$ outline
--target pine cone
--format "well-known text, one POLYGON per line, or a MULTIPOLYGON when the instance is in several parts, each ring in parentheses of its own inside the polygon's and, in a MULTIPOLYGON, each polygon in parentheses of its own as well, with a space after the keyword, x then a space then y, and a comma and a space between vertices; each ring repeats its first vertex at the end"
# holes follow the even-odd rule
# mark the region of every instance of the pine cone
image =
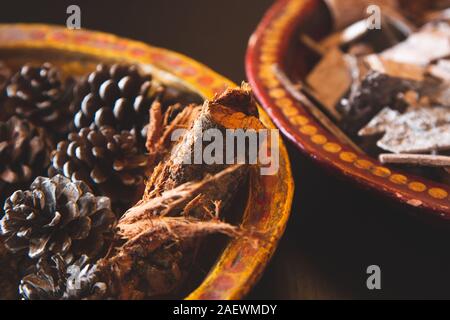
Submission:
POLYGON ((85 296, 94 297, 96 296, 103 297, 107 287, 101 283, 95 283, 95 273, 96 269, 95 265, 89 264, 90 260, 88 256, 84 255, 74 262, 65 259, 58 254, 51 257, 41 257, 31 273, 27 275, 20 281, 19 292, 24 300, 66 300, 79 299, 85 296))
POLYGON ((26 120, 22 120, 16 117, 12 117, 6 122, 0 122, 0 199, 2 203, 12 192, 18 188, 23 188, 29 185, 35 177, 42 174, 46 171, 50 161, 50 156, 53 145, 50 139, 43 129, 34 126, 26 120))
MULTIPOLYGON (((88 294, 92 295, 96 291, 85 292, 86 288, 90 288, 94 278, 95 266, 88 264, 89 260, 89 256, 83 255, 74 262, 64 259, 61 255, 57 254, 49 258, 45 257, 40 258, 33 271, 22 279, 19 287, 19 291, 24 300, 48 300, 71 299, 76 299, 88 294)), ((102 289, 100 285, 96 285, 94 290, 102 289)))
POLYGON ((69 110, 71 90, 73 80, 69 78, 64 85, 59 73, 55 67, 48 63, 44 63, 42 66, 36 67, 27 64, 21 68, 19 72, 12 76, 6 87, 6 99, 3 108, 2 117, 8 117, 14 115, 27 119, 36 125, 44 127, 60 135, 64 135, 70 131, 70 125, 72 116, 69 110))
POLYGON ((116 220, 111 208, 110 198, 104 197, 95 197, 89 187, 81 181, 72 181, 60 175, 51 178, 37 177, 28 191, 16 191, 11 197, 6 200, 4 208, 5 214, 0 221, 0 234, 6 237, 5 245, 10 251, 17 253, 27 249, 29 258, 38 258, 49 252, 66 256, 73 256, 78 257, 82 254, 87 254, 91 257, 98 255, 105 248, 105 243, 115 224, 116 220))
POLYGON ((78 133, 69 134, 68 140, 60 142, 53 156, 50 174, 60 173, 73 180, 80 180, 86 183, 98 194, 110 197, 114 202, 114 206, 118 209, 128 208, 133 202, 139 199, 143 191, 144 185, 143 181, 144 171, 147 164, 147 157, 139 152, 135 136, 126 131, 118 132, 110 127, 103 127, 99 129, 84 128, 78 133))
POLYGON ((27 275, 20 281, 19 290, 20 295, 22 296, 24 300, 56 300, 61 298, 65 290, 66 270, 66 263, 61 255, 55 255, 50 258, 46 256, 40 258, 35 266, 33 273, 27 275))
POLYGON ((160 84, 153 80, 151 75, 141 75, 136 66, 131 66, 115 64, 110 67, 102 64, 97 66, 97 69, 75 87, 75 102, 72 108, 77 112, 74 121, 75 126, 78 130, 85 127, 98 128, 105 126, 110 126, 119 131, 124 130, 129 130, 136 134, 139 139, 146 136, 146 131, 145 127, 149 122, 149 110, 152 103, 164 94, 165 88, 160 84))

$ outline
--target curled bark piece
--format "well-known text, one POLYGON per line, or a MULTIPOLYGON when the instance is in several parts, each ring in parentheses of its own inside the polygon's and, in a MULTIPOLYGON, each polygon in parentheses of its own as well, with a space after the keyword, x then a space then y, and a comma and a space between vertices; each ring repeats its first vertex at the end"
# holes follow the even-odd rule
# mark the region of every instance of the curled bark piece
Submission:
POLYGON ((246 171, 245 165, 237 165, 226 169, 215 175, 207 177, 201 181, 185 183, 174 189, 166 191, 158 197, 142 201, 128 211, 121 219, 118 226, 127 225, 131 226, 135 223, 142 223, 153 216, 174 216, 179 215, 188 204, 199 195, 204 195, 203 203, 219 201, 227 202, 235 188, 234 181, 236 177, 242 176, 246 171))
MULTIPOLYGON (((165 191, 175 188, 181 184, 190 181, 197 181, 202 179, 209 174, 215 174, 231 166, 225 163, 221 164, 214 164, 196 163, 194 154, 196 145, 202 145, 203 133, 209 129, 217 129, 224 133, 226 129, 252 129, 256 130, 264 128, 263 124, 253 115, 256 113, 256 106, 251 93, 247 86, 244 84, 242 89, 230 89, 221 95, 210 101, 206 101, 202 107, 194 112, 198 115, 194 121, 190 124, 189 129, 182 137, 180 142, 174 145, 170 153, 155 169, 149 181, 144 200, 153 198, 158 196, 165 191)), ((227 158, 225 147, 223 153, 227 158)), ((241 178, 236 177, 238 184, 241 178)))
POLYGON ((163 127, 163 120, 161 103, 159 101, 155 101, 152 105, 149 112, 150 114, 150 121, 147 134, 146 148, 150 154, 154 153, 156 148, 158 139, 162 135, 163 127))
POLYGON ((155 121, 149 126, 148 137, 150 152, 159 163, 154 169, 148 184, 147 192, 142 201, 128 211, 120 220, 117 226, 117 240, 113 249, 107 256, 96 264, 96 284, 91 286, 92 298, 137 299, 163 297, 175 293, 188 274, 201 239, 210 234, 221 234, 233 237, 244 236, 243 230, 219 220, 219 211, 228 206, 250 170, 248 164, 198 164, 182 161, 193 154, 195 143, 202 139, 204 130, 214 128, 223 132, 227 129, 250 129, 257 130, 265 127, 256 117, 256 105, 248 85, 243 84, 241 88, 231 89, 200 106, 189 106, 180 113, 170 122, 159 113, 157 104, 152 107, 155 121), (177 128, 189 129, 176 141, 169 141, 168 136, 177 128), (101 288, 102 296, 94 287, 101 288))

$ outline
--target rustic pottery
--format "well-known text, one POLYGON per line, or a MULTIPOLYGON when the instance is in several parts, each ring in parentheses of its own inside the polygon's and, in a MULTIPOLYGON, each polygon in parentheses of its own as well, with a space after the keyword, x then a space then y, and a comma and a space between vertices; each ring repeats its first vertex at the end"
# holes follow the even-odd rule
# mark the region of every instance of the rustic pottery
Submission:
MULTIPOLYGON (((103 33, 83 30, 74 31, 61 27, 38 24, 2 24, 0 28, 0 58, 13 66, 17 66, 26 61, 41 62, 48 61, 62 69, 67 74, 81 75, 89 69, 93 69, 98 62, 108 62, 119 61, 132 64, 138 64, 144 69, 151 71, 159 80, 191 90, 208 99, 221 92, 229 86, 235 86, 230 81, 190 58, 167 50, 103 33)), ((238 239, 230 241, 223 252, 219 256, 217 261, 198 288, 188 295, 186 299, 236 299, 243 298, 259 278, 276 248, 277 244, 285 229, 290 213, 293 194, 293 183, 288 156, 284 146, 280 141, 280 169, 275 176, 262 176, 255 169, 250 178, 248 197, 241 223, 244 227, 257 231, 263 239, 261 247, 256 247, 250 240, 238 239)), ((275 128, 266 113, 261 109, 259 114, 266 127, 275 128)))
POLYGON ((300 41, 299 30, 307 34, 313 39, 321 39, 332 31, 333 23, 330 12, 323 1, 315 0, 278 0, 268 11, 250 40, 246 60, 247 75, 256 95, 264 108, 284 134, 302 151, 324 166, 368 189, 374 190, 386 197, 415 209, 422 213, 427 213, 423 217, 450 220, 450 186, 438 183, 384 166, 379 161, 364 154, 356 147, 325 128, 310 112, 308 106, 309 100, 301 94, 294 95, 276 73, 277 69, 293 83, 305 76, 317 62, 300 41))

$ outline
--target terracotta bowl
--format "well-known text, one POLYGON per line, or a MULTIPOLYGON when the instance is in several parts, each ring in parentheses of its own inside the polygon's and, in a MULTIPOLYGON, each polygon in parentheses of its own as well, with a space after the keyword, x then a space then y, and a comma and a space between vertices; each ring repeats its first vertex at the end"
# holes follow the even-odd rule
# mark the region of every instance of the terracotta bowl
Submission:
MULTIPOLYGON (((0 59, 5 60, 8 64, 19 65, 30 60, 37 63, 48 61, 58 66, 67 74, 84 74, 93 69, 98 62, 108 62, 119 61, 127 63, 139 64, 144 70, 149 70, 162 81, 196 93, 207 100, 230 86, 236 85, 199 63, 185 56, 163 49, 150 46, 142 43, 121 38, 108 34, 83 30, 73 31, 61 27, 32 24, 9 24, 0 26, 0 59)), ((242 223, 244 227, 254 229, 262 234, 264 238, 260 247, 255 247, 254 242, 242 239, 229 241, 208 274, 197 288, 185 298, 190 299, 239 299, 244 297, 259 278, 276 248, 277 244, 285 229, 290 212, 293 195, 293 183, 288 156, 284 146, 280 140, 280 169, 275 176, 263 176, 255 171, 250 178, 247 202, 242 211, 242 223)), ((260 114, 262 120, 270 129, 275 127, 261 108, 260 114)))
POLYGON ((450 220, 450 187, 436 182, 395 170, 380 164, 377 159, 369 157, 350 145, 343 142, 319 123, 306 106, 308 98, 301 95, 294 97, 291 90, 287 90, 282 79, 274 73, 276 67, 292 82, 305 77, 318 61, 310 50, 300 43, 299 30, 316 39, 321 39, 332 31, 332 17, 322 0, 279 0, 270 8, 250 40, 246 60, 247 75, 256 95, 264 108, 276 124, 289 139, 302 151, 324 166, 368 189, 374 190, 386 197, 416 209, 414 212, 427 213, 422 217, 450 220))

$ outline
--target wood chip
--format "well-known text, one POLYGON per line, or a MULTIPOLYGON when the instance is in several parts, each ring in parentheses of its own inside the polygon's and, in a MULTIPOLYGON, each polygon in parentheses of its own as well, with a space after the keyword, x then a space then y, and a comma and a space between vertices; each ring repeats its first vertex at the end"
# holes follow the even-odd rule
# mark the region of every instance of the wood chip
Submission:
POLYGON ((363 128, 359 131, 358 136, 370 136, 378 134, 385 133, 388 128, 395 120, 395 119, 401 115, 398 111, 389 108, 385 108, 376 116, 363 128))
POLYGON ((431 167, 450 167, 450 157, 448 156, 431 155, 417 154, 380 154, 379 158, 382 164, 406 164, 422 166, 431 167))
POLYGON ((367 25, 366 20, 360 20, 347 27, 343 30, 339 32, 334 33, 324 39, 319 43, 322 49, 329 49, 339 47, 350 43, 358 40, 369 32, 367 25))
POLYGON ((424 107, 420 108, 411 108, 402 115, 397 111, 386 108, 370 121, 370 123, 359 132, 359 136, 368 136, 385 133, 383 137, 377 142, 378 147, 387 151, 395 153, 423 153, 450 149, 450 109, 446 107, 424 107))
POLYGON ((337 104, 344 96, 348 91, 352 83, 352 76, 344 54, 339 49, 335 48, 326 54, 320 62, 308 76, 306 82, 312 90, 315 96, 327 109, 335 118, 339 119, 340 115, 335 108, 337 104))
POLYGON ((377 55, 373 54, 366 57, 365 61, 371 69, 382 74, 385 74, 391 77, 398 78, 420 82, 424 81, 425 76, 426 68, 418 65, 403 63, 401 63, 383 58, 384 57, 377 55))
POLYGON ((450 82, 450 60, 444 59, 439 59, 437 63, 430 66, 429 66, 427 70, 429 74, 446 82, 450 82))
POLYGON ((386 122, 378 125, 385 130, 385 134, 382 139, 378 141, 377 146, 384 150, 395 153, 423 153, 450 149, 450 109, 446 107, 432 107, 428 108, 413 108, 405 113, 394 118, 385 118, 386 122))
POLYGON ((450 55, 450 26, 445 23, 439 23, 435 24, 429 24, 424 27, 418 32, 411 35, 408 39, 389 49, 384 51, 381 55, 381 58, 393 61, 400 63, 413 64, 425 67, 433 61, 450 55))

